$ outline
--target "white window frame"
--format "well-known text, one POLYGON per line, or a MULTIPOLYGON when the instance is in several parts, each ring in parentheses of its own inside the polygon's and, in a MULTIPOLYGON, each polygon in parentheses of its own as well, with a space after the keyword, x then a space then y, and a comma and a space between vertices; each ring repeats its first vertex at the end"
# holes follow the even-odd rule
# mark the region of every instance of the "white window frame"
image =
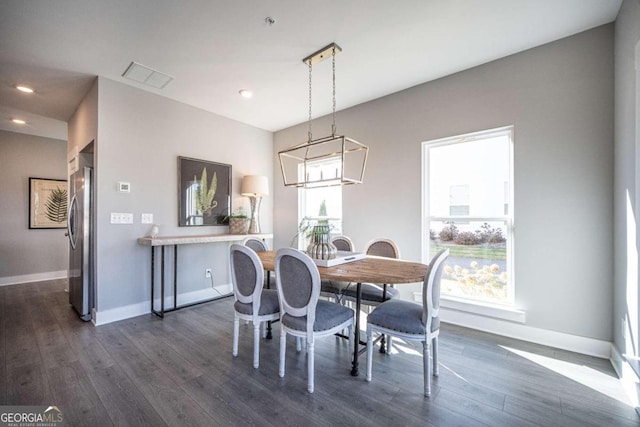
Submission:
POLYGON ((507 235, 506 249, 507 273, 508 281, 507 300, 500 302, 490 302, 469 298, 462 298, 458 296, 442 294, 442 299, 462 302, 466 305, 514 307, 515 301, 515 295, 516 289, 515 285, 514 250, 515 238, 514 213, 514 125, 503 127, 428 141, 422 143, 422 242, 422 260, 426 264, 434 254, 429 253, 430 247, 429 243, 430 223, 434 221, 478 221, 483 222, 504 221, 507 235), (509 211, 508 215, 486 217, 482 216, 431 216, 429 202, 429 173, 428 166, 430 162, 429 154, 430 149, 449 145, 494 137, 507 135, 509 139, 509 211))
MULTIPOLYGON (((317 221, 319 218, 315 215, 304 215, 303 213, 306 209, 307 196, 306 192, 309 190, 313 190, 314 188, 307 189, 301 186, 298 190, 298 210, 297 208, 298 224, 299 224, 305 219, 312 221, 317 221)), ((338 224, 337 231, 332 231, 332 234, 341 234, 342 232, 343 213, 341 210, 340 217, 331 217, 327 219, 331 222, 330 223, 338 224)), ((299 234, 298 236, 297 243, 298 249, 307 249, 304 247, 304 240, 299 234)), ((336 158, 331 158, 330 161, 326 159, 324 160, 318 160, 317 163, 324 163, 335 162, 336 158)), ((340 196, 342 199, 343 193, 341 189, 340 196)), ((298 173, 303 173, 301 169, 298 173)), ((335 186, 340 188, 343 186, 335 186)))

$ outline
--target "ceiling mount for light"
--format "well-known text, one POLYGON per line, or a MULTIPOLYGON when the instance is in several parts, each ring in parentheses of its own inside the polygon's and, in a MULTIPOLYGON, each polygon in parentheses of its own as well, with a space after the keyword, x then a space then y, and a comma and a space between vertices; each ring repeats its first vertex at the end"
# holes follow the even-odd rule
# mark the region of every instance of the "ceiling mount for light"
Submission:
POLYGON ((368 147, 354 139, 341 135, 337 135, 335 122, 336 110, 335 55, 343 50, 336 43, 332 43, 302 60, 309 69, 309 104, 308 137, 307 141, 298 145, 283 150, 278 153, 285 186, 312 188, 362 183, 368 154, 368 147), (332 102, 332 124, 331 135, 313 140, 312 133, 312 70, 314 65, 330 57, 332 58, 332 81, 333 85, 332 102), (327 162, 335 162, 335 173, 320 172, 315 166, 327 162))

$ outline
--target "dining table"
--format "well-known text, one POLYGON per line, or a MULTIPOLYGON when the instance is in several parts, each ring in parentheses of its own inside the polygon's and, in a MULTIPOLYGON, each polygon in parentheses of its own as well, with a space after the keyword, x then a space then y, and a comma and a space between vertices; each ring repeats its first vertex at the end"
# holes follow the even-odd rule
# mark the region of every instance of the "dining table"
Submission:
MULTIPOLYGON (((351 374, 356 377, 359 373, 358 358, 361 350, 360 331, 361 290, 363 282, 380 285, 396 285, 423 282, 427 272, 427 265, 421 263, 389 258, 368 255, 361 259, 328 267, 317 266, 321 279, 343 282, 351 282, 356 284, 356 311, 354 332, 354 344, 351 374)), ((275 262, 277 251, 257 252, 264 269, 268 271, 275 271, 275 262)))

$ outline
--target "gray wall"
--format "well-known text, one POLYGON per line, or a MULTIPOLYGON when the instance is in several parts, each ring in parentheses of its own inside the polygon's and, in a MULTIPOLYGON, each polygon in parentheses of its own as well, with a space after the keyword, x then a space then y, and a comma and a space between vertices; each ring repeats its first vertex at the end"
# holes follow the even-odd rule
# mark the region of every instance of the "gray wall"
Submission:
POLYGON ((640 91, 638 77, 640 70, 640 2, 632 0, 624 0, 615 24, 615 183, 614 193, 615 227, 615 272, 614 279, 615 283, 614 320, 613 334, 614 344, 620 353, 638 356, 638 331, 640 327, 638 316, 639 297, 638 284, 638 226, 640 219, 638 200, 640 172, 638 160, 640 139, 639 116, 640 91), (625 324, 625 334, 630 340, 623 337, 620 324, 625 324))
MULTIPOLYGON (((612 295, 612 272, 613 103, 613 25, 607 25, 339 112, 337 119, 338 131, 370 146, 370 155, 364 184, 344 187, 343 208, 345 234, 350 235, 359 249, 374 237, 387 237, 396 240, 405 259, 421 260, 421 142, 438 138, 509 125, 515 125, 515 245, 516 305, 526 311, 529 326, 603 340, 611 341, 612 295)), ((281 174, 277 169, 275 192, 275 246, 287 246, 296 228, 297 190, 283 187, 281 174)), ((275 152, 306 139, 306 124, 275 133, 275 152)), ((317 120, 314 129, 318 137, 330 132, 330 116, 317 120)), ((410 285, 402 288, 404 298, 419 287, 410 285)))
MULTIPOLYGON (((137 245, 136 239, 147 234, 151 226, 140 223, 140 213, 152 213, 162 235, 181 235, 227 233, 228 227, 177 227, 177 157, 182 156, 224 163, 232 165, 232 207, 249 206, 248 199, 239 195, 242 176, 249 174, 267 175, 273 184, 273 145, 271 133, 147 92, 100 77, 98 87, 97 200, 97 259, 98 312, 147 301, 150 297, 150 248, 137 245), (111 212, 126 212, 134 214, 134 225, 113 225, 109 224, 111 212), (131 193, 118 193, 115 186, 119 180, 131 183, 131 193)), ((223 244, 180 246, 178 276, 181 293, 210 287, 209 279, 205 279, 204 270, 211 267, 214 271, 214 286, 231 283, 228 271, 228 244, 223 244)), ((272 232, 272 197, 263 199, 261 222, 264 232, 272 232)))
POLYGON ((64 234, 66 229, 29 229, 29 177, 57 179, 66 179, 66 141, 4 131, 0 131, 0 248, 0 279, 5 278, 11 283, 10 277, 66 271, 68 267, 67 240, 64 234))

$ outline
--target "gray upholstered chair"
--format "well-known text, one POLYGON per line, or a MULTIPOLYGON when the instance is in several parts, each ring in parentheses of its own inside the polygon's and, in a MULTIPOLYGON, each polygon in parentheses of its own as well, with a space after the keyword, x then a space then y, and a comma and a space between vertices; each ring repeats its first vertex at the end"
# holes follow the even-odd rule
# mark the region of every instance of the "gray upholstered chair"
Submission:
POLYGON ((260 326, 262 322, 278 319, 280 314, 277 290, 263 289, 264 273, 262 264, 259 258, 251 248, 233 243, 230 249, 230 256, 231 272, 235 302, 234 310, 233 348, 232 353, 234 357, 238 355, 239 319, 244 319, 253 323, 254 331, 254 355, 253 364, 254 368, 259 368, 259 350, 260 326))
POLYGON ((265 241, 259 238, 250 236, 245 238, 244 238, 241 243, 244 246, 250 247, 252 249, 256 252, 268 251, 269 249, 265 241))
POLYGON ((431 378, 429 358, 431 343, 433 348, 433 375, 438 376, 438 341, 440 321, 439 317, 440 295, 440 281, 445 261, 449 254, 449 249, 443 249, 433 257, 428 267, 422 289, 423 304, 397 299, 387 301, 379 305, 367 316, 367 367, 366 380, 371 382, 373 345, 373 332, 377 331, 384 334, 391 335, 404 339, 423 341, 424 396, 431 396, 431 378))
POLYGON ((309 394, 314 392, 314 345, 317 338, 328 336, 347 328, 351 348, 352 340, 351 336, 354 314, 353 310, 347 307, 324 300, 319 300, 320 290, 320 278, 318 270, 312 259, 303 252, 289 248, 278 249, 275 263, 277 288, 281 311, 280 316, 281 331, 280 346, 279 376, 283 377, 285 372, 286 338, 287 334, 306 339, 307 353, 308 385, 309 394))
MULTIPOLYGON (((361 304, 371 306, 375 306, 387 300, 391 299, 398 298, 399 294, 398 290, 389 285, 381 286, 365 283, 361 284, 361 304), (386 286, 386 293, 382 292, 386 286)), ((364 252, 368 255, 377 256, 396 259, 400 258, 400 252, 396 244, 391 239, 380 239, 372 240, 365 248, 364 252)), ((357 286, 353 284, 342 290, 343 297, 348 300, 355 300, 357 296, 357 286)))
POLYGON ((339 251, 344 251, 353 252, 353 250, 354 246, 352 240, 348 237, 343 235, 340 235, 332 237, 331 241, 336 247, 339 251))
MULTIPOLYGON (((349 282, 338 282, 330 280, 321 280, 321 296, 335 299, 337 303, 340 302, 343 290, 349 287, 349 282)), ((331 241, 339 251, 344 251, 353 252, 354 246, 352 241, 349 237, 342 235, 332 237, 331 241)))
MULTIPOLYGON (((250 248, 257 252, 269 251, 270 250, 266 243, 263 239, 258 238, 249 236, 242 240, 241 244, 250 248)), ((268 289, 274 289, 275 284, 270 271, 266 271, 266 275, 265 282, 264 286, 268 289)))

